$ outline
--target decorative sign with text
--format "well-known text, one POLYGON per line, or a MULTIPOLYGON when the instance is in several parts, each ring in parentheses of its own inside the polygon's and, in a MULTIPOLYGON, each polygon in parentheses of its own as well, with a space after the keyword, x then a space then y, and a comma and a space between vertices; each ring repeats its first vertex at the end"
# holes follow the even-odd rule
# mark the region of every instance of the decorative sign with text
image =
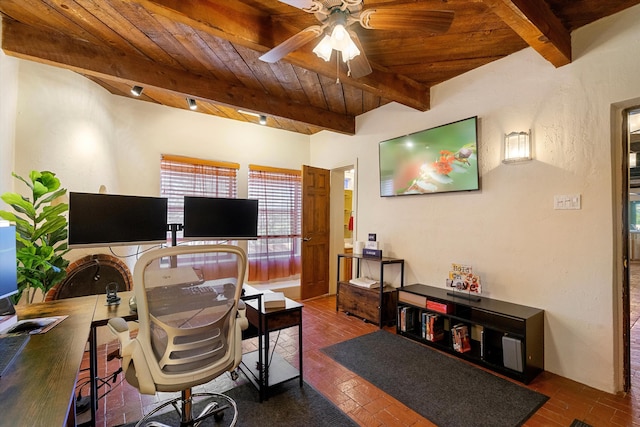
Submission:
POLYGON ((448 287, 451 287, 460 292, 481 294, 481 285, 480 276, 473 274, 473 266, 453 263, 446 282, 448 287))

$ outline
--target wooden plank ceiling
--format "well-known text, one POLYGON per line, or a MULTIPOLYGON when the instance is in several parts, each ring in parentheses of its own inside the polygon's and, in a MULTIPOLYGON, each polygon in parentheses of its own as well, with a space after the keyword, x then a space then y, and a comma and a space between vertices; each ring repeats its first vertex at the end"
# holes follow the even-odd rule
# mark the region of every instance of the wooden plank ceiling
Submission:
POLYGON ((357 32, 373 72, 357 79, 347 76, 345 64, 323 61, 310 51, 318 42, 313 40, 272 65, 258 59, 261 55, 301 30, 318 23, 314 15, 277 0, 130 0, 0 0, 0 12, 3 17, 2 49, 8 55, 72 70, 85 76, 116 95, 131 97, 130 89, 134 84, 144 88, 140 100, 186 109, 186 98, 196 99, 198 112, 257 124, 258 118, 237 111, 243 110, 266 115, 267 126, 305 134, 326 130, 349 134, 355 134, 355 117, 392 101, 423 111, 430 109, 429 91, 432 86, 530 46, 554 66, 560 67, 571 62, 571 31, 601 18, 638 4, 640 0, 364 0, 364 10, 382 6, 413 10, 446 10, 455 12, 453 22, 448 31, 438 35, 416 31, 367 30, 355 23, 351 28, 357 32))

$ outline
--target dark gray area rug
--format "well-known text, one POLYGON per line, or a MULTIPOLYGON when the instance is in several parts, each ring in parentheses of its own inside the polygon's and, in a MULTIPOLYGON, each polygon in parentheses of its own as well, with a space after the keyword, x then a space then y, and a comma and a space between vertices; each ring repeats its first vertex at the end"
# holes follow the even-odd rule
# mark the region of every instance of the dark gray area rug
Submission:
POLYGON ((501 427, 520 426, 547 401, 548 397, 432 349, 395 334, 381 330, 321 349, 325 354, 437 425, 443 427, 501 427))
MULTIPOLYGON (((260 403, 257 390, 250 384, 245 384, 232 389, 224 393, 235 400, 238 408, 238 421, 237 426, 252 427, 272 426, 299 427, 358 426, 350 418, 306 382, 300 388, 299 383, 296 379, 273 388, 270 392, 269 399, 260 403)), ((159 415, 152 419, 172 425, 180 425, 173 410, 171 413, 159 415)), ((229 424, 230 418, 227 413, 221 422, 216 422, 213 417, 206 419, 200 426, 225 426, 229 424)), ((195 404, 194 414, 198 414, 203 403, 195 404)), ((127 427, 134 426, 136 422, 122 426, 127 427)))

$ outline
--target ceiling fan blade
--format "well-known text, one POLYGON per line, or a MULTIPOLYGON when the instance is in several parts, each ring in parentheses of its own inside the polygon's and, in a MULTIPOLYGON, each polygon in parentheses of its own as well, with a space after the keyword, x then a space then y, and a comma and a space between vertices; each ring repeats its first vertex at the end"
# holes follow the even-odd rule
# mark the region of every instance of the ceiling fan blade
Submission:
POLYGON ((351 73, 351 77, 355 78, 359 78, 367 75, 371 73, 372 69, 368 60, 366 56, 365 52, 356 32, 352 31, 349 31, 351 38, 356 45, 360 52, 356 57, 349 61, 349 66, 351 73))
POLYGON ((301 47, 312 40, 323 34, 323 26, 316 25, 307 28, 294 35, 259 57, 260 60, 270 63, 274 63, 281 59, 291 52, 301 47))
POLYGON ((314 13, 320 8, 321 8, 321 4, 318 4, 318 2, 313 0, 278 0, 281 2, 297 8, 307 12, 314 13))
POLYGON ((454 11, 418 10, 403 10, 387 8, 376 8, 363 11, 360 15, 360 22, 363 27, 368 29, 391 30, 414 30, 432 33, 444 33, 450 28, 454 15, 454 11))

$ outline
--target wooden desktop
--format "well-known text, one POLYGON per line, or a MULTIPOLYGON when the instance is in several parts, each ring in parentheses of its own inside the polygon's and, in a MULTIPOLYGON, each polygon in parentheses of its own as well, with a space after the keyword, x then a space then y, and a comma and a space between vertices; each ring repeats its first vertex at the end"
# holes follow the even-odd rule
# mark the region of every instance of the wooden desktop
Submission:
POLYGON ((26 425, 34 427, 67 426, 75 426, 75 388, 78 374, 89 335, 97 300, 96 295, 21 306, 15 308, 20 319, 67 315, 68 317, 46 333, 33 335, 25 347, 0 380, 0 412, 4 420, 10 420, 17 425, 26 425))

